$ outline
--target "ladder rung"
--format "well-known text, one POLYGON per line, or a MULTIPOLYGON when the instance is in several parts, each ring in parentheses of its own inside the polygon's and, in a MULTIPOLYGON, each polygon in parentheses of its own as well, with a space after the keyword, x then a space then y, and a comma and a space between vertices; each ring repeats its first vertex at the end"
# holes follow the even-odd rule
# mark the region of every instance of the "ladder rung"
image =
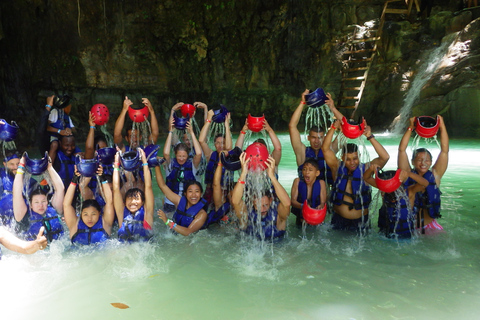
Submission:
POLYGON ((362 50, 346 51, 342 54, 352 54, 359 53, 372 52, 375 50, 373 49, 360 49, 362 50))
POLYGON ((338 100, 359 100, 359 97, 348 96, 346 97, 342 97, 338 100))
POLYGON ((347 78, 341 79, 344 81, 348 81, 359 80, 363 80, 366 78, 363 76, 359 77, 347 78))
POLYGON ((409 13, 407 9, 390 9, 386 8, 384 12, 386 13, 397 14, 407 14, 409 13))
POLYGON ((358 91, 362 88, 360 87, 347 87, 340 90, 344 91, 358 91))
POLYGON ((343 72, 346 72, 344 73, 359 71, 366 70, 369 68, 367 67, 360 67, 356 68, 352 68, 344 69, 343 72))
POLYGON ((380 40, 380 37, 374 37, 370 38, 364 39, 359 39, 351 41, 352 44, 360 43, 365 42, 370 42, 380 40))
POLYGON ((346 63, 353 63, 364 62, 368 62, 372 60, 372 58, 367 58, 363 59, 358 59, 344 60, 341 62, 346 63))

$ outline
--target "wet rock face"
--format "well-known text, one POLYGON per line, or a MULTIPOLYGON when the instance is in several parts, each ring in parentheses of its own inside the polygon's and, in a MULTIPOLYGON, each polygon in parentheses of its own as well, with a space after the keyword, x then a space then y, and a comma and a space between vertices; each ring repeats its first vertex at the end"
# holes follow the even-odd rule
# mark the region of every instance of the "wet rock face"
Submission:
MULTIPOLYGON (((111 111, 110 129, 126 94, 137 104, 147 96, 155 106, 161 126, 165 125, 169 109, 179 100, 188 103, 203 101, 210 105, 222 103, 231 109, 236 131, 241 127, 248 113, 265 114, 275 130, 286 130, 289 119, 305 88, 323 87, 335 97, 339 93, 342 65, 338 58, 338 51, 345 36, 345 27, 380 17, 384 2, 351 0, 340 3, 327 1, 252 1, 218 0, 201 2, 193 1, 115 1, 111 0, 63 1, 32 0, 27 2, 0 2, 0 57, 2 64, 0 78, 0 104, 5 107, 1 117, 17 120, 22 128, 20 145, 30 145, 33 141, 38 109, 43 107, 47 94, 70 92, 75 98, 72 117, 82 135, 86 134, 88 110, 95 103, 105 103, 111 111)), ((434 7, 431 19, 423 23, 402 19, 386 24, 386 29, 365 95, 358 111, 367 116, 370 124, 378 128, 387 126, 400 107, 405 85, 415 74, 421 51, 437 46, 445 34, 461 29, 461 39, 472 51, 478 50, 480 40, 471 21, 477 14, 472 11, 454 14, 448 1, 442 1, 442 8, 434 7)), ((422 95, 422 100, 446 95, 471 81, 462 77, 463 72, 477 70, 478 62, 473 58, 457 58, 460 68, 448 67, 450 77, 435 76, 422 95)), ((451 94, 448 105, 452 106, 455 95, 451 94)), ((446 121, 458 121, 453 116, 446 121)))

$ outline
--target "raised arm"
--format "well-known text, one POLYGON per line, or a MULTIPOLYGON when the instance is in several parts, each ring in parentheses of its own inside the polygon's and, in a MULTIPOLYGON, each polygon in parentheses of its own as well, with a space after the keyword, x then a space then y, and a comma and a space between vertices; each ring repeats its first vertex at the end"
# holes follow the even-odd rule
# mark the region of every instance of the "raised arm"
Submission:
POLYGON ((242 165, 242 170, 239 177, 238 181, 235 186, 232 193, 232 204, 236 215, 239 220, 239 227, 244 230, 247 226, 248 212, 246 212, 246 207, 245 203, 243 199, 243 195, 244 191, 246 178, 248 170, 248 163, 250 162, 250 158, 246 159, 246 155, 244 151, 240 156, 240 160, 242 165))
POLYGON ((195 152, 195 154, 192 161, 195 168, 197 168, 200 164, 202 156, 202 149, 195 135, 191 121, 188 121, 187 125, 187 129, 191 136, 192 141, 195 152))
POLYGON ((114 168, 112 180, 113 188, 113 203, 115 211, 118 221, 119 227, 121 227, 123 223, 124 213, 124 209, 125 205, 121 191, 120 180, 120 156, 118 151, 115 156, 114 168))
POLYGON ((378 156, 378 157, 374 159, 369 163, 371 164, 373 163, 377 164, 380 168, 383 168, 388 161, 390 157, 388 153, 384 147, 376 140, 375 136, 371 133, 371 129, 370 126, 366 126, 366 128, 364 134, 370 142, 374 148, 378 156))
POLYGON ((305 151, 306 147, 302 141, 301 142, 301 137, 300 133, 298 129, 298 125, 303 109, 306 104, 305 95, 309 93, 309 91, 307 88, 302 94, 300 102, 293 114, 289 123, 289 131, 290 139, 296 158, 297 166, 300 166, 305 160, 305 151))
POLYGON ((166 184, 162 174, 160 166, 156 166, 155 168, 156 178, 157 183, 159 187, 164 194, 166 198, 170 200, 176 206, 178 206, 179 201, 180 203, 181 196, 172 191, 166 184))
POLYGON ((49 160, 47 170, 50 176, 54 190, 54 194, 52 197, 51 201, 52 207, 56 210, 58 214, 62 214, 63 212, 63 208, 64 194, 65 194, 63 181, 55 169, 54 168, 49 158, 49 160))
POLYGON ((336 130, 340 129, 340 120, 335 120, 332 125, 332 126, 328 131, 324 139, 322 146, 322 151, 324 155, 325 160, 327 164, 331 169, 334 180, 336 178, 337 172, 339 165, 339 161, 331 147, 333 136, 336 130))
POLYGON ((64 198, 63 207, 63 211, 66 224, 69 230, 70 238, 77 232, 78 226, 78 219, 73 206, 73 202, 77 185, 79 181, 78 173, 75 169, 75 174, 65 194, 64 198))
POLYGON ((133 104, 131 100, 126 96, 123 102, 123 106, 121 111, 115 123, 114 130, 114 143, 118 145, 123 145, 123 138, 122 133, 125 121, 125 117, 128 110, 129 106, 133 104))
POLYGON ((432 169, 438 186, 440 184, 440 180, 443 176, 448 166, 449 144, 449 138, 445 124, 442 116, 438 115, 439 121, 440 140, 440 144, 441 148, 440 153, 432 169))
POLYGON ((194 102, 194 104, 193 104, 197 109, 197 110, 201 108, 202 110, 203 108, 204 120, 204 124, 207 120, 208 107, 205 103, 199 102, 194 102))
POLYGON ((376 164, 371 164, 365 171, 363 175, 363 178, 365 182, 374 187, 377 188, 376 182, 374 178, 373 179, 373 175, 376 171, 378 167, 378 165, 376 164))
POLYGON ((243 146, 246 133, 248 129, 248 121, 246 118, 245 122, 244 126, 243 126, 241 131, 240 132, 236 142, 235 146, 238 147, 243 150, 243 146))
POLYGON ((150 101, 146 98, 142 98, 142 102, 148 109, 151 117, 150 122, 151 130, 151 134, 149 138, 152 144, 156 144, 158 139, 159 133, 158 121, 157 120, 154 109, 150 101))
POLYGON ((89 130, 85 144, 85 154, 84 158, 87 159, 92 159, 94 158, 95 150, 94 142, 95 134, 95 117, 93 113, 89 112, 89 118, 88 122, 90 127, 89 130))
POLYGON ((229 151, 233 149, 233 145, 232 136, 230 128, 230 122, 231 116, 230 112, 228 112, 225 118, 225 123, 224 121, 225 127, 225 144, 224 146, 225 150, 229 151))
POLYGON ((199 138, 198 140, 200 144, 207 161, 209 161, 211 155, 213 151, 209 146, 206 140, 207 140, 207 136, 211 123, 214 114, 214 110, 209 110, 207 116, 207 118, 200 132, 199 138))
POLYGON ((16 175, 15 176, 12 190, 13 196, 13 208, 15 220, 19 222, 23 219, 28 209, 23 197, 23 192, 24 184, 23 180, 25 171, 25 158, 23 155, 19 163, 16 175))
POLYGON ((270 179, 276 194, 280 202, 277 208, 278 217, 277 224, 277 228, 280 230, 285 230, 286 226, 286 222, 290 213, 290 209, 291 203, 289 195, 277 179, 275 173, 275 162, 274 158, 270 156, 266 161, 267 167, 267 174, 270 179))
POLYGON ((406 152, 411 135, 412 132, 415 128, 415 117, 413 117, 409 119, 410 124, 402 138, 399 145, 398 152, 397 164, 400 169, 405 170, 411 170, 410 163, 408 159, 408 156, 406 152))
POLYGON ((169 127, 169 131, 165 143, 163 152, 163 156, 167 165, 171 164, 170 163, 170 155, 172 143, 173 134, 174 126, 174 120, 172 116, 170 119, 169 127))
POLYGON ((334 115, 335 118, 339 120, 342 120, 343 116, 344 117, 342 113, 335 107, 334 101, 332 98, 330 93, 326 93, 327 98, 326 103, 327 105, 334 115))
POLYGON ((215 210, 218 210, 226 201, 224 198, 224 194, 222 190, 221 182, 222 176, 222 171, 223 173, 222 166, 221 157, 218 157, 218 161, 216 169, 214 174, 212 186, 213 190, 213 200, 215 208, 215 210))
POLYGON ((154 203, 154 198, 152 184, 152 179, 150 169, 149 170, 147 159, 143 149, 141 147, 137 149, 141 156, 144 175, 145 195, 145 201, 144 205, 145 213, 144 219, 149 225, 151 228, 153 225, 154 203))
POLYGON ((272 152, 272 156, 275 160, 276 166, 278 166, 281 160, 282 152, 282 147, 280 142, 277 136, 272 128, 271 128, 266 119, 265 119, 263 128, 267 131, 272 142, 274 148, 272 152))
POLYGON ((109 236, 111 235, 112 227, 114 221, 115 215, 115 211, 113 203, 113 195, 112 190, 108 183, 108 182, 102 174, 99 178, 104 197, 105 205, 103 209, 103 227, 109 236))

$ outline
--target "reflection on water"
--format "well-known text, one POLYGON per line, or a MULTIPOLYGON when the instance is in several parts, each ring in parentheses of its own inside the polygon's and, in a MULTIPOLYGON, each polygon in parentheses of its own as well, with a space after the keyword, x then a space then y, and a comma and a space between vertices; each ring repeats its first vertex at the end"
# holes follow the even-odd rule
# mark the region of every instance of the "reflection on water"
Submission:
MULTIPOLYGON (((241 235, 233 225, 214 226, 191 237, 173 236, 163 224, 155 223, 157 235, 153 243, 125 245, 112 241, 97 250, 71 250, 68 241, 54 242, 48 251, 29 256, 22 256, 3 249, 4 255, 0 263, 0 302, 2 319, 50 318, 55 319, 82 319, 91 318, 114 319, 435 319, 476 319, 480 294, 478 242, 478 191, 480 141, 452 141, 449 168, 442 181, 442 224, 446 231, 432 236, 422 236, 412 241, 388 240, 374 232, 363 238, 330 230, 328 225, 307 228, 306 237, 302 240, 302 230, 296 228, 293 216, 289 220, 288 237, 281 242, 260 246, 257 241, 241 235), (130 307, 123 310, 115 308, 110 303, 124 303, 130 307)), ((284 153, 279 174, 280 181, 289 192, 296 171, 287 133, 280 135, 284 153)), ((395 169, 398 137, 383 136, 377 139, 386 145, 391 157, 386 169, 395 169)))

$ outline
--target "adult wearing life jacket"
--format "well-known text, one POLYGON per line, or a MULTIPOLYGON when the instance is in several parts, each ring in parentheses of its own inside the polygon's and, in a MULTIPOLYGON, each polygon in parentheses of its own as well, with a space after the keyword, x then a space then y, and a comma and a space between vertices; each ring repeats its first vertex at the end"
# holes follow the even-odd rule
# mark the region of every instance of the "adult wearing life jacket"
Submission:
POLYGON ((297 226, 301 226, 303 222, 302 207, 306 199, 310 207, 320 209, 324 206, 327 196, 325 180, 317 179, 320 174, 320 169, 317 162, 313 159, 307 159, 302 166, 302 175, 303 179, 297 178, 293 181, 291 192, 291 200, 292 208, 291 212, 296 216, 296 222, 297 226))
POLYGON ((49 137, 49 146, 48 153, 53 163, 55 163, 57 154, 60 147, 60 141, 63 136, 70 136, 76 133, 76 129, 69 115, 72 107, 70 103, 71 98, 67 95, 55 98, 55 96, 47 97, 47 102, 46 109, 49 109, 48 120, 48 124, 46 127, 49 137))
POLYGON ((115 211, 118 219, 119 226, 118 235, 120 240, 130 242, 142 240, 147 242, 153 235, 152 229, 153 223, 154 197, 153 193, 151 173, 148 167, 148 163, 143 149, 137 148, 140 154, 144 176, 145 190, 143 191, 137 188, 128 189, 125 195, 125 202, 121 192, 119 166, 120 156, 118 152, 115 157, 113 181, 113 198, 115 211))
MULTIPOLYGON (((178 195, 182 195, 186 184, 191 181, 196 181, 196 171, 200 164, 202 156, 202 152, 200 144, 196 138, 190 120, 185 127, 192 137, 195 154, 194 158, 189 160, 189 149, 184 143, 180 143, 175 146, 174 151, 175 157, 171 159, 170 154, 174 125, 174 119, 172 118, 170 123, 168 136, 167 137, 164 148, 163 153, 165 161, 166 184, 172 191, 178 195)), ((175 210, 176 205, 166 196, 164 206, 164 211, 171 212, 175 210)))
MULTIPOLYGON (((415 204, 415 197, 417 193, 423 191, 428 185, 428 181, 424 178, 410 171, 401 170, 399 177, 400 182, 404 182, 411 179, 414 183, 407 187, 401 185, 396 191, 387 193, 382 192, 382 205, 379 211, 378 222, 379 232, 390 238, 411 238, 415 233, 415 223, 417 211, 415 204)), ((373 164, 364 172, 364 180, 373 187, 378 188, 376 181, 372 176, 377 170, 378 166, 373 164)))
POLYGON ((253 203, 246 203, 243 198, 245 187, 245 183, 249 169, 250 158, 246 159, 246 154, 242 152, 240 159, 242 166, 242 170, 238 181, 232 193, 232 204, 236 215, 239 220, 239 226, 241 230, 253 235, 262 240, 277 238, 281 238, 285 233, 287 220, 289 215, 291 202, 287 192, 278 181, 275 174, 275 159, 270 155, 265 162, 267 166, 267 174, 270 179, 276 198, 275 198, 271 192, 263 192, 259 201, 253 201, 253 203))
POLYGON ((340 128, 340 123, 337 119, 332 125, 325 138, 322 148, 325 158, 333 173, 333 177, 335 181, 332 187, 330 200, 333 206, 333 214, 331 222, 334 229, 354 231, 359 231, 363 230, 369 226, 368 215, 369 211, 368 209, 371 199, 371 188, 365 184, 363 177, 366 168, 375 163, 379 168, 383 168, 389 158, 388 152, 384 148, 375 138, 371 131, 370 127, 366 126, 364 133, 367 139, 372 145, 377 153, 378 157, 365 164, 360 163, 358 149, 357 145, 350 143, 343 146, 341 160, 336 157, 330 146, 333 138, 334 132, 340 128))
POLYGON ((421 229, 422 233, 443 230, 443 227, 435 220, 440 217, 440 187, 441 179, 447 170, 449 154, 449 139, 446 127, 442 116, 438 115, 437 118, 439 123, 440 141, 440 152, 434 165, 432 167, 432 155, 427 149, 423 148, 416 149, 413 154, 411 160, 411 168, 406 151, 411 135, 412 131, 416 129, 415 123, 416 117, 410 118, 410 124, 401 140, 399 147, 398 160, 399 167, 404 170, 411 170, 429 181, 429 185, 422 194, 417 195, 416 204, 418 210, 417 227, 421 229))
POLYGON ((62 136, 60 139, 60 147, 57 153, 53 166, 61 178, 63 182, 64 186, 64 190, 66 190, 74 175, 75 167, 75 158, 76 154, 80 153, 81 151, 76 145, 75 137, 72 135, 68 136, 62 136))
POLYGON ((4 168, 0 168, 0 222, 5 226, 12 227, 15 221, 13 210, 13 196, 12 192, 13 188, 13 184, 15 176, 18 166, 20 160, 16 152, 12 151, 7 151, 3 163, 4 168))
POLYGON ((53 185, 53 195, 49 201, 47 195, 47 191, 39 187, 30 192, 27 203, 23 197, 23 177, 26 158, 22 157, 15 177, 13 189, 13 207, 15 219, 19 224, 20 229, 27 240, 35 240, 41 227, 45 227, 44 234, 49 241, 59 239, 63 234, 64 230, 59 216, 63 211, 64 189, 62 181, 50 162, 48 164, 47 170, 53 185))
POLYGON ((96 244, 104 242, 110 238, 114 218, 113 197, 112 192, 108 184, 108 181, 103 178, 103 171, 100 165, 97 173, 99 176, 104 197, 105 204, 102 209, 96 199, 86 199, 81 206, 80 215, 77 217, 73 203, 76 191, 77 185, 80 180, 80 176, 76 174, 69 186, 65 195, 64 204, 63 203, 65 221, 68 228, 71 241, 74 244, 85 245, 96 244))
MULTIPOLYGON (((302 141, 301 135, 298 129, 298 124, 300 120, 303 110, 306 105, 305 95, 309 94, 311 92, 307 89, 302 94, 301 100, 298 106, 294 112, 289 123, 289 133, 291 142, 296 158, 298 169, 298 174, 301 179, 302 177, 302 166, 306 159, 311 158, 316 160, 320 169, 320 174, 318 178, 325 180, 330 186, 333 182, 333 176, 331 168, 327 165, 322 148, 325 133, 323 129, 317 126, 309 128, 307 139, 311 145, 307 147, 302 141)), ((330 94, 327 93, 328 100, 325 101, 326 103, 337 119, 342 119, 343 116, 336 108, 330 94)), ((332 147, 335 154, 338 150, 336 140, 335 140, 332 147)))
MULTIPOLYGON (((230 129, 230 113, 227 113, 224 124, 225 128, 225 134, 219 133, 214 138, 215 151, 211 149, 207 142, 207 137, 214 114, 214 110, 208 110, 207 119, 203 126, 199 136, 199 142, 207 162, 204 179, 205 187, 204 199, 210 204, 213 199, 213 179, 216 168, 220 158, 220 153, 223 151, 230 151, 232 148, 232 139, 230 129)), ((225 171, 223 168, 223 174, 225 171)))

